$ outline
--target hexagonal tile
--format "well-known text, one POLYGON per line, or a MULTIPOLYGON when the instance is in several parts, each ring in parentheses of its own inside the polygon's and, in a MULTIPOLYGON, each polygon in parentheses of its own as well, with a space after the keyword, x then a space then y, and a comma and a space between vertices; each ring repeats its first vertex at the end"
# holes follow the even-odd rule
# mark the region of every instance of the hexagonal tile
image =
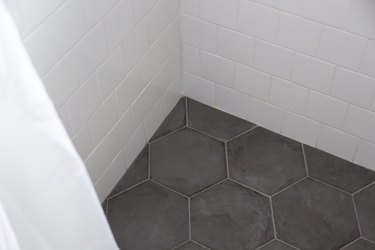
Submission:
POLYGON ((191 215, 192 239, 208 247, 216 250, 239 249, 253 249, 262 245, 274 238, 270 202, 268 198, 258 193, 241 186, 228 180, 210 189, 199 194, 191 199, 191 215))
POLYGON ((152 141, 165 135, 185 126, 186 126, 186 98, 181 98, 174 108, 172 110, 168 115, 152 137, 150 141, 152 141))
POLYGON ((297 249, 290 246, 289 246, 284 243, 277 240, 275 240, 258 249, 259 250, 294 250, 297 249))
POLYGON ((175 250, 207 250, 208 248, 203 247, 193 242, 190 241, 186 243, 179 247, 174 249, 175 250))
POLYGON ((345 247, 341 250, 374 250, 375 248, 375 243, 371 243, 371 242, 364 239, 360 239, 345 247))
POLYGON ((190 99, 188 99, 188 126, 225 141, 233 138, 247 131, 255 126, 255 125, 249 122, 208 106, 190 99))
POLYGON ((230 178, 238 181, 250 187, 270 195, 275 193, 305 177, 306 173, 301 144, 297 142, 267 130, 262 128, 256 128, 228 143, 228 158, 230 178))
POLYGON ((375 187, 375 183, 370 186, 356 194, 354 197, 354 199, 357 210, 359 221, 363 236, 371 241, 375 241, 375 187))
POLYGON ((172 189, 187 195, 192 195, 226 178, 226 170, 225 149, 223 143, 210 137, 193 130, 188 127, 177 132, 162 138, 161 139, 151 143, 151 178, 158 182, 167 186, 172 189))
POLYGON ((109 199, 108 213, 107 217, 116 240, 120 248, 125 249, 169 249, 188 240, 189 236, 188 215, 188 203, 187 199, 152 182, 148 181, 129 190, 113 198, 109 199))
POLYGON ((132 186, 137 184, 147 179, 148 178, 149 166, 149 147, 147 144, 145 147, 137 157, 117 184, 109 196, 110 197, 131 187, 132 186))
POLYGON ((313 250, 320 249, 339 249, 359 237, 359 233, 352 199, 350 195, 308 178, 287 189, 273 197, 273 207, 276 229, 278 238, 292 245, 302 249, 309 249, 313 250))
POLYGON ((341 159, 315 148, 304 145, 305 152, 309 175, 314 178, 329 184, 347 192, 352 193, 369 184, 375 180, 375 172, 369 170, 345 160, 341 159))

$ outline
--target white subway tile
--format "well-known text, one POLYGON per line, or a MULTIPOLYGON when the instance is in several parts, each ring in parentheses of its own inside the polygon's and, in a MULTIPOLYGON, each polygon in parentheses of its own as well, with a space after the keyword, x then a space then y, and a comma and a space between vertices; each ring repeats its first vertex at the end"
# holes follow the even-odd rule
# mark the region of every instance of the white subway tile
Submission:
POLYGON ((155 76, 153 80, 151 82, 152 88, 153 86, 154 92, 155 100, 159 100, 163 95, 170 85, 174 79, 173 74, 173 68, 172 61, 170 58, 163 66, 160 70, 155 76))
POLYGON ((196 18, 185 15, 182 15, 182 34, 184 43, 212 52, 216 52, 218 33, 218 27, 215 25, 201 20, 196 18))
POLYGON ((57 113, 67 133, 70 138, 72 138, 74 133, 73 132, 72 127, 71 125, 69 116, 65 105, 57 109, 57 113))
POLYGON ((94 184, 109 166, 112 160, 109 150, 109 143, 106 141, 102 141, 94 150, 88 157, 85 161, 85 164, 89 175, 93 183, 94 181, 94 184))
POLYGON ((329 64, 317 59, 297 53, 294 64, 292 75, 292 80, 299 84, 304 86, 327 94, 330 90, 331 84, 334 76, 335 70, 335 65, 329 64))
POLYGON ((369 75, 375 77, 375 41, 371 40, 369 40, 367 44, 366 50, 364 56, 361 67, 361 72, 369 75))
POLYGON ((200 0, 181 0, 181 9, 182 13, 184 13, 195 16, 199 16, 200 14, 200 0))
POLYGON ((292 51, 274 45, 269 43, 263 42, 258 40, 256 43, 254 61, 254 67, 261 70, 274 75, 284 78, 289 78, 290 76, 293 64, 294 54, 292 51))
POLYGON ((374 13, 375 5, 375 1, 371 0, 353 0, 351 5, 347 28, 348 30, 357 34, 375 39, 375 17, 374 13))
POLYGON ((322 25, 314 22, 312 22, 297 16, 286 14, 281 14, 279 22, 279 26, 277 38, 277 43, 281 45, 297 51, 303 52, 310 55, 315 55, 317 51, 318 47, 319 41, 322 25))
POLYGON ((182 96, 183 89, 182 78, 181 80, 179 76, 171 85, 164 96, 163 100, 164 102, 163 108, 164 112, 164 116, 167 116, 175 106, 178 102, 179 100, 182 96))
POLYGON ((65 4, 53 15, 47 20, 46 25, 47 30, 51 41, 51 46, 55 55, 55 58, 58 59, 62 57, 87 31, 86 22, 84 16, 84 11, 83 6, 81 1, 71 0, 65 4))
POLYGON ((255 36, 259 38, 271 41, 275 39, 277 31, 279 14, 277 10, 246 0, 239 0, 238 29, 242 32, 251 35, 255 36))
POLYGON ((131 0, 122 0, 104 17, 104 21, 105 29, 108 41, 108 47, 111 52, 130 32, 134 27, 133 11, 131 4, 131 0))
POLYGON ((237 32, 232 31, 224 28, 220 28, 219 32, 218 45, 218 54, 222 56, 232 60, 239 63, 250 66, 252 65, 254 51, 255 43, 255 39, 237 32))
POLYGON ((170 11, 170 20, 174 20, 175 18, 180 16, 181 10, 181 0, 167 0, 169 1, 170 11))
POLYGON ((283 126, 282 134, 293 139, 308 145, 312 146, 316 145, 319 133, 320 125, 318 122, 312 120, 299 115, 293 113, 287 112, 285 118, 285 122, 283 126))
POLYGON ((254 69, 237 64, 236 67, 235 84, 234 88, 248 95, 261 99, 267 100, 270 87, 270 83, 271 79, 270 75, 264 73, 254 69))
POLYGON ((185 73, 182 80, 183 82, 184 87, 184 91, 183 93, 187 96, 200 102, 204 103, 208 105, 214 105, 215 99, 215 88, 214 83, 211 82, 196 76, 186 73, 185 73))
POLYGON ((87 81, 83 84, 81 88, 76 91, 73 95, 67 102, 66 106, 69 114, 72 126, 73 131, 77 132, 89 118, 94 112, 100 104, 100 99, 99 94, 97 88, 97 81, 95 75, 91 76, 93 77, 89 77, 87 81))
POLYGON ((38 29, 33 32, 24 42, 24 45, 28 53, 31 58, 33 64, 39 75, 42 76, 52 67, 55 62, 50 44, 50 40, 47 33, 45 25, 41 25, 38 29))
POLYGON ((92 141, 94 145, 97 145, 105 136, 112 128, 118 119, 118 113, 117 111, 115 95, 112 95, 106 100, 102 103, 100 107, 96 110, 94 114, 90 119, 89 124, 91 135, 92 141))
POLYGON ((305 108, 308 95, 308 89, 299 86, 278 78, 272 78, 271 83, 270 98, 270 102, 281 107, 288 109, 297 113, 303 114, 305 108))
POLYGON ((149 50, 139 64, 138 63, 139 75, 140 79, 147 83, 151 81, 151 80, 160 68, 162 64, 160 43, 157 43, 149 50))
POLYGON ((353 69, 357 69, 359 68, 366 43, 366 39, 340 30, 328 27, 324 27, 323 30, 319 48, 318 53, 318 57, 324 60, 346 67, 353 69))
POLYGON ((262 101, 255 98, 251 98, 250 103, 250 107, 248 116, 248 120, 263 127, 278 133, 280 133, 284 122, 285 111, 282 109, 267 102, 262 101))
POLYGON ((216 85, 216 90, 215 101, 216 107, 228 113, 241 118, 243 119, 247 119, 248 107, 248 96, 234 90, 218 85, 216 85))
POLYGON ((347 160, 350 161, 352 160, 358 143, 358 139, 354 137, 339 130, 326 126, 322 126, 317 147, 322 150, 347 160))
POLYGON ((175 20, 168 28, 163 34, 160 39, 161 47, 161 52, 162 60, 166 60, 177 48, 181 46, 181 25, 180 18, 176 18, 175 20))
POLYGON ((213 82, 221 84, 228 87, 233 87, 234 83, 234 79, 235 67, 234 63, 222 57, 216 56, 216 55, 201 51, 200 56, 200 75, 204 78, 213 82))
POLYGON ((340 68, 337 69, 331 92, 332 96, 345 100, 351 103, 362 107, 369 108, 371 107, 372 101, 375 96, 375 79, 365 76, 356 72, 340 68))
POLYGON ((316 20, 326 24, 335 26, 340 27, 345 27, 347 18, 351 4, 351 0, 305 0, 303 5, 302 16, 316 20))
MULTIPOLYGON (((23 20, 23 23, 27 32, 29 32, 33 29, 52 13, 58 7, 65 1, 63 0, 37 0, 33 1, 27 0, 17 0, 18 7, 23 20)), ((77 2, 72 0, 71 2, 77 2)))
POLYGON ((366 167, 375 171, 375 144, 367 142, 363 140, 360 140, 356 155, 354 161, 355 163, 366 167))
POLYGON ((350 106, 345 123, 344 122, 343 130, 349 133, 359 137, 363 138, 372 142, 375 142, 375 113, 366 110, 358 107, 352 106, 350 106))
POLYGON ((304 0, 282 0, 284 1, 276 0, 253 0, 256 2, 276 8, 282 10, 293 13, 298 14, 302 11, 304 0))
POLYGON ((327 95, 321 94, 317 92, 311 91, 308 100, 306 111, 306 115, 311 118, 325 124, 338 128, 343 124, 348 107, 348 103, 338 100, 327 95))
POLYGON ((170 4, 169 0, 160 0, 157 4, 155 8, 152 9, 148 16, 149 38, 151 42, 151 43, 156 40, 165 29, 166 29, 170 22, 170 4))
POLYGON ((142 19, 151 9, 158 0, 132 0, 132 5, 134 9, 134 14, 135 22, 138 23, 142 20, 142 19))
POLYGON ((238 2, 231 0, 205 0, 200 2, 200 16, 201 18, 214 23, 234 29, 236 27, 238 2))
POLYGON ((92 142, 90 132, 87 124, 86 126, 82 127, 78 132, 72 139, 72 141, 74 145, 82 160, 85 160, 93 150, 94 149, 94 145, 92 142))
POLYGON ((131 110, 133 117, 135 126, 139 126, 144 119, 151 110, 155 103, 153 93, 153 89, 151 85, 150 85, 145 88, 132 105, 131 110))
POLYGON ((128 71, 126 63, 124 57, 123 53, 122 46, 117 47, 113 52, 106 60, 97 70, 99 85, 99 89, 103 100, 119 85, 120 81, 124 78, 128 71))
POLYGON ((163 108, 163 104, 162 100, 159 100, 159 101, 153 108, 150 112, 145 118, 144 123, 145 133, 146 139, 147 141, 151 139, 152 136, 156 131, 160 125, 163 121, 165 117, 164 118, 163 108))
POLYGON ((184 71, 197 75, 199 74, 199 49, 192 47, 188 45, 184 45, 183 48, 183 65, 184 71))
POLYGON ((129 167, 131 164, 135 159, 144 147, 146 143, 143 124, 142 124, 137 127, 135 131, 124 148, 125 158, 128 161, 124 164, 129 167))
POLYGON ((89 27, 93 26, 114 6, 118 0, 83 0, 84 5, 85 13, 89 27))
POLYGON ((103 62, 107 55, 107 48, 104 27, 102 22, 100 22, 75 46, 74 52, 78 70, 81 80, 85 79, 103 62))
POLYGON ((73 92, 79 88, 80 84, 75 66, 74 58, 72 53, 68 53, 61 61, 57 63, 49 73, 45 75, 44 81, 47 91, 49 95, 53 101, 56 107, 58 108, 65 103, 68 98, 73 94, 73 92))

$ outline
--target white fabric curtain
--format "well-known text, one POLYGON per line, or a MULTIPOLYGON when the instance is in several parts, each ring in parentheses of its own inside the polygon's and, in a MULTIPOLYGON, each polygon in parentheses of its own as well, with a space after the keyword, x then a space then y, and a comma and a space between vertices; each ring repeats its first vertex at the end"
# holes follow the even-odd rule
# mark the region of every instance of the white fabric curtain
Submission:
POLYGON ((95 191, 84 166, 71 143, 58 117, 39 77, 34 69, 21 41, 16 26, 2 1, 0 1, 0 250, 79 250, 90 249, 107 250, 118 249, 106 220, 95 191))

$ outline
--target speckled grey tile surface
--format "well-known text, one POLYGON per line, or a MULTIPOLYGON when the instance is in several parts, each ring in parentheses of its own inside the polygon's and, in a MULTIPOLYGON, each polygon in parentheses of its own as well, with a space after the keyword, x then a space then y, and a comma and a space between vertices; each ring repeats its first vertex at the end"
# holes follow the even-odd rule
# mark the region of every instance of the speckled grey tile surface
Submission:
POLYGON ((262 128, 256 128, 252 124, 191 100, 186 101, 182 98, 158 130, 153 139, 140 154, 115 188, 108 199, 108 210, 107 217, 116 239, 122 250, 202 250, 206 249, 213 250, 338 250, 344 247, 345 250, 365 250, 374 249, 375 233, 375 183, 371 184, 375 173, 305 145, 306 166, 301 143, 291 140, 262 128), (187 128, 185 120, 190 120, 187 128), (357 211, 359 222, 354 212, 357 211))

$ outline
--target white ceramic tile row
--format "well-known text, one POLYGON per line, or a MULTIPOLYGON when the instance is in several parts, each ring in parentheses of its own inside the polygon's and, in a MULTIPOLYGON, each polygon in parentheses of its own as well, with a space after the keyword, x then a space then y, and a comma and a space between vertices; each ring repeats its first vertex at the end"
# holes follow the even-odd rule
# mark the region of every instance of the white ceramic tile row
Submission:
POLYGON ((101 200, 106 197, 165 117, 177 102, 181 95, 182 89, 180 78, 182 71, 181 66, 180 9, 178 0, 42 0, 33 1, 17 0, 6 1, 20 29, 27 50, 52 99, 65 126, 86 166, 101 200))
POLYGON ((184 93, 193 98, 255 123, 331 153, 375 170, 374 156, 375 152, 375 48, 375 14, 369 10, 375 6, 372 0, 336 0, 330 1, 316 0, 289 0, 285 1, 267 0, 181 0, 182 16, 183 62, 184 73, 183 77, 184 93))

